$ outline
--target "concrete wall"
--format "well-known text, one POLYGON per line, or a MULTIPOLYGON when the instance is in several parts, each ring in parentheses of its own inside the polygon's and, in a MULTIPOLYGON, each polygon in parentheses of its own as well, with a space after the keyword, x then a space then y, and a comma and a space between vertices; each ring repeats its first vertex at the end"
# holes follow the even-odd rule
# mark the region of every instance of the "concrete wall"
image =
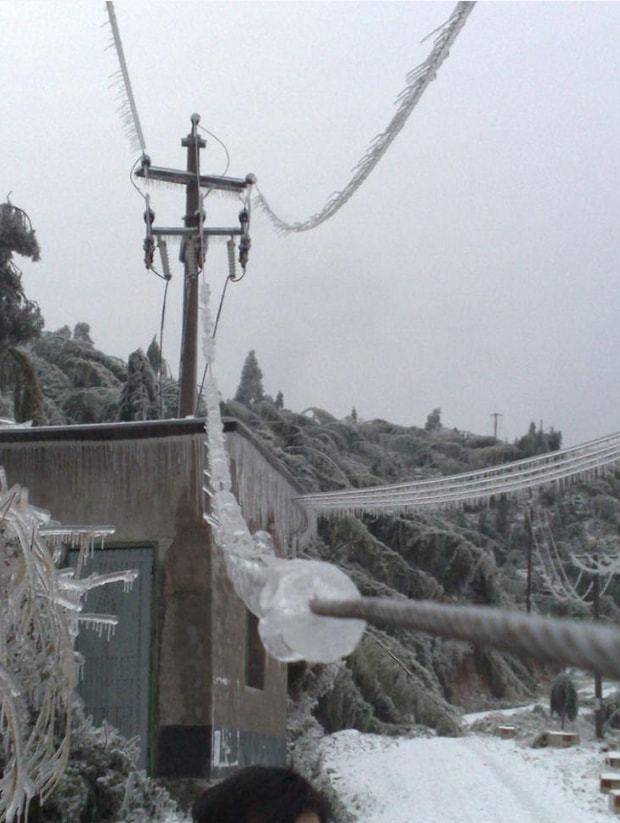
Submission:
MULTIPOLYGON (((224 773, 238 764, 250 762, 282 762, 285 748, 286 694, 286 667, 267 657, 263 691, 245 685, 246 611, 229 584, 218 548, 212 547, 209 530, 202 520, 201 483, 205 457, 203 420, 181 420, 13 430, 0 430, 0 464, 5 467, 9 482, 28 486, 32 503, 50 510, 54 518, 66 524, 113 524, 117 531, 109 546, 152 545, 156 552, 156 636, 153 641, 153 726, 156 731, 150 742, 150 759, 156 773, 172 777, 201 777, 224 773)), ((295 483, 237 421, 225 422, 236 487, 245 516, 252 527, 272 530, 280 553, 308 537, 312 530, 292 498, 300 491, 295 483)))

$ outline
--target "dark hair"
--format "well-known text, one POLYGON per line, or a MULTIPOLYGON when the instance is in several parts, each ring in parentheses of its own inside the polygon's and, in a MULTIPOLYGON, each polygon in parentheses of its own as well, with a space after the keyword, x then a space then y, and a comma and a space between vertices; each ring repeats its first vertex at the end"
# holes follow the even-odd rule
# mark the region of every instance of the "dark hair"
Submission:
POLYGON ((302 777, 290 769, 260 766, 252 766, 240 770, 205 792, 196 803, 193 810, 193 818, 196 823, 295 823, 296 818, 304 812, 313 812, 319 817, 320 823, 328 823, 329 806, 325 798, 302 777))

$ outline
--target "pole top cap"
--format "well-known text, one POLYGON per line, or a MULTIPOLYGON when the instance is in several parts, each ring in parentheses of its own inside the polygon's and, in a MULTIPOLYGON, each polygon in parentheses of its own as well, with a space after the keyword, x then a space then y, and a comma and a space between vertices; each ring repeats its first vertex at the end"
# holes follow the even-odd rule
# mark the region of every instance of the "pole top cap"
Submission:
POLYGON ((200 115, 197 113, 193 113, 190 118, 193 125, 197 125, 200 121, 200 115))

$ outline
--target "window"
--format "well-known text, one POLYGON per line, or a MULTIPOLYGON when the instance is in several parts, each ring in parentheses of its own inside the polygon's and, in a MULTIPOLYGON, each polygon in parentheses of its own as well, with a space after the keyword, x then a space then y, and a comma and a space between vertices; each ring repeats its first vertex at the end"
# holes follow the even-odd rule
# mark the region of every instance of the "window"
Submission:
POLYGON ((265 685, 265 652, 258 631, 258 618, 248 610, 246 608, 246 632, 245 655, 245 679, 246 685, 258 689, 264 689, 265 685))

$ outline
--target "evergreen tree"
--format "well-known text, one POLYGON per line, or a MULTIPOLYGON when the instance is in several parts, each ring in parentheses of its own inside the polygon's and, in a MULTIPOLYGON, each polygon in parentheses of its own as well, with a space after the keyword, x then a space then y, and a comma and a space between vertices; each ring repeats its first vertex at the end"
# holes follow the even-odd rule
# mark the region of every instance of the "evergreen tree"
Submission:
POLYGON ((241 375, 240 383, 234 398, 235 401, 248 405, 261 401, 264 397, 264 392, 262 382, 263 376, 256 357, 255 351, 251 350, 248 354, 244 363, 241 375))
POLYGON ((124 386, 121 395, 119 413, 119 421, 125 421, 146 420, 157 419, 159 415, 159 401, 157 380, 149 361, 140 348, 130 355, 128 363, 128 370, 127 381, 124 386))
POLYGON ((73 333, 73 339, 92 346, 93 345, 93 341, 90 336, 90 328, 89 324, 84 322, 80 322, 75 325, 73 333))
POLYGON ((351 411, 350 417, 353 422, 357 422, 358 418, 358 415, 355 407, 353 407, 351 411))
POLYGON ((39 336, 43 325, 43 319, 37 304, 27 299, 23 288, 21 272, 13 261, 13 255, 17 254, 35 261, 40 260, 40 251, 33 228, 25 212, 7 202, 0 205, 0 389, 12 389, 14 396, 14 414, 17 421, 32 420, 35 425, 45 424, 46 420, 41 389, 32 361, 27 352, 19 347, 39 336))
POLYGON ((156 335, 155 334, 147 350, 147 357, 155 374, 159 374, 162 363, 161 350, 159 344, 158 344, 156 335))
POLYGON ((33 230, 28 219, 22 211, 8 203, 2 203, 0 207, 0 351, 4 352, 9 348, 25 343, 38 336, 43 326, 43 319, 37 304, 27 299, 24 292, 21 273, 12 260, 15 253, 35 261, 40 260, 40 250, 33 230))
POLYGON ((557 714, 561 720, 561 727, 564 731, 566 717, 572 722, 576 719, 578 712, 578 695, 571 677, 565 673, 561 673, 555 679, 552 684, 550 698, 550 707, 551 715, 557 714))
POLYGON ((71 330, 69 326, 65 324, 65 325, 54 332, 52 332, 52 336, 61 338, 65 340, 70 340, 72 336, 71 330))
POLYGON ((425 430, 429 432, 434 432, 439 430, 442 428, 441 419, 441 408, 434 408, 431 413, 428 414, 427 419, 425 425, 425 430))
POLYGON ((284 402, 283 398, 283 394, 280 390, 278 392, 275 399, 275 404, 276 408, 281 409, 283 408, 284 402))

